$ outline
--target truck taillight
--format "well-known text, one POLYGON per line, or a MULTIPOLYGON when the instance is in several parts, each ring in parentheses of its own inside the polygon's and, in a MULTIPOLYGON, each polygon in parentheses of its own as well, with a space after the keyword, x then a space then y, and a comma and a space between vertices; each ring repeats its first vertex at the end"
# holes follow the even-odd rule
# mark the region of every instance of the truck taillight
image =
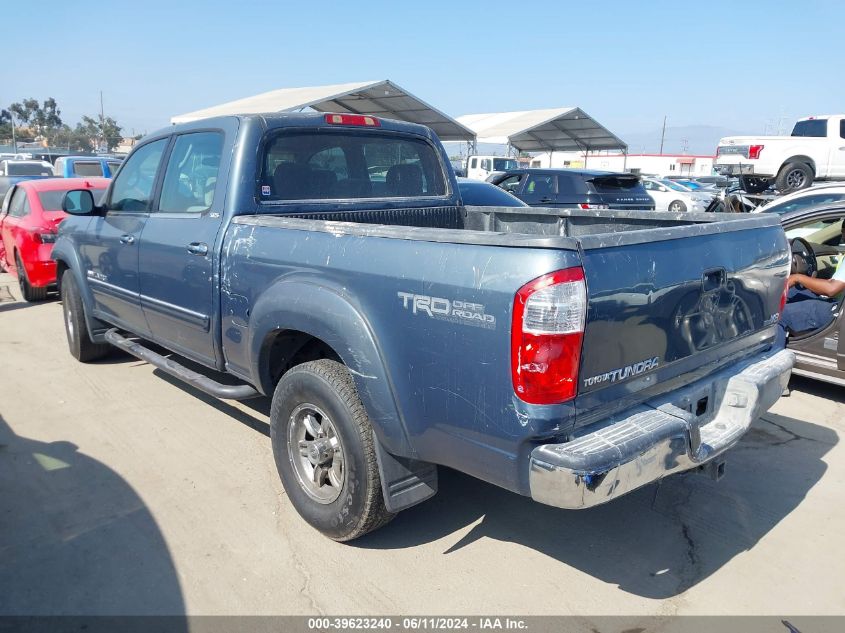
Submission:
POLYGON ((788 275, 784 284, 784 289, 780 300, 779 309, 779 314, 783 313, 786 303, 788 299, 789 287, 789 278, 788 275))
POLYGON ((517 291, 514 301, 512 328, 511 370, 514 390, 519 398, 531 404, 554 404, 571 400, 577 394, 577 384, 587 305, 586 287, 582 268, 574 267, 547 274, 530 282, 517 291))
POLYGON ((380 121, 376 117, 364 115, 342 114, 328 114, 324 117, 327 124, 341 125, 375 127, 380 127, 380 121))
POLYGON ((748 151, 748 159, 758 159, 762 150, 764 149, 764 145, 750 145, 748 151))

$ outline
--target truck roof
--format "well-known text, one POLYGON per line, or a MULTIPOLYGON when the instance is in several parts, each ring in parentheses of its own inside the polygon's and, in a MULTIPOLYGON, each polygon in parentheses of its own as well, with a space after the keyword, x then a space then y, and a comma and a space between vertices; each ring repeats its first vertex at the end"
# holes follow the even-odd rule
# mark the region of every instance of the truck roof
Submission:
POLYGON ((378 126, 360 126, 369 129, 373 128, 391 131, 410 133, 420 135, 429 138, 435 138, 434 132, 425 125, 368 115, 356 115, 352 113, 297 112, 270 113, 230 115, 197 120, 172 126, 158 130, 148 136, 157 136, 185 131, 204 129, 235 120, 247 125, 262 124, 268 129, 303 126, 331 128, 335 127, 348 128, 357 126, 332 124, 328 122, 328 117, 334 115, 366 116, 378 121, 378 126))

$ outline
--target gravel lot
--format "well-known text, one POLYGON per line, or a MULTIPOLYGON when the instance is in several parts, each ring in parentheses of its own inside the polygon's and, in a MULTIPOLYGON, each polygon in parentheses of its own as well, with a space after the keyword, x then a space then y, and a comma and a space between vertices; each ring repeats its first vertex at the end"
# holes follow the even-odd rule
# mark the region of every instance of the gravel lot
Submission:
MULTIPOLYGON (((268 402, 222 403, 179 383, 131 357, 117 355, 93 365, 78 365, 67 352, 59 302, 0 301, 0 614, 106 613, 273 614, 845 614, 841 572, 845 554, 845 449, 839 439, 845 430, 845 389, 794 377, 791 397, 782 399, 728 456, 726 477, 718 484, 698 475, 675 476, 607 505, 580 513, 548 508, 452 471, 441 470, 440 493, 433 499, 402 514, 387 527, 346 546, 326 540, 298 518, 283 493, 269 449, 268 402)), ((0 275, 0 299, 6 284, 20 297, 10 276, 0 275)))

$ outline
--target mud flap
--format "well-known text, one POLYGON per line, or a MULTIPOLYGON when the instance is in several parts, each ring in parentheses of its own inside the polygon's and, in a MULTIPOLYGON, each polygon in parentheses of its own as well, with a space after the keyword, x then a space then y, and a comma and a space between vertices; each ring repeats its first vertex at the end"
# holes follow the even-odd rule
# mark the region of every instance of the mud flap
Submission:
POLYGON ((438 484, 437 467, 433 464, 412 459, 392 455, 385 450, 374 433, 374 443, 386 509, 392 513, 397 513, 424 501, 431 497, 437 492, 438 484))

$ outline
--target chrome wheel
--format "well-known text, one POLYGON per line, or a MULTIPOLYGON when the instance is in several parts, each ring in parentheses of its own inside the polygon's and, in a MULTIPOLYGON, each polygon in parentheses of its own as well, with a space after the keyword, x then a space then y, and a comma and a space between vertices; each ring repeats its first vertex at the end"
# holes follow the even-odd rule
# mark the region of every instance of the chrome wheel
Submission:
POLYGON ((794 169, 787 173, 785 181, 789 189, 800 189, 806 184, 806 175, 801 169, 794 169))
POLYGON ((296 407, 290 415, 288 426, 288 456, 300 485, 309 497, 322 504, 329 504, 336 500, 341 493, 345 482, 344 455, 340 439, 330 418, 318 407, 312 404, 306 403, 296 407))

